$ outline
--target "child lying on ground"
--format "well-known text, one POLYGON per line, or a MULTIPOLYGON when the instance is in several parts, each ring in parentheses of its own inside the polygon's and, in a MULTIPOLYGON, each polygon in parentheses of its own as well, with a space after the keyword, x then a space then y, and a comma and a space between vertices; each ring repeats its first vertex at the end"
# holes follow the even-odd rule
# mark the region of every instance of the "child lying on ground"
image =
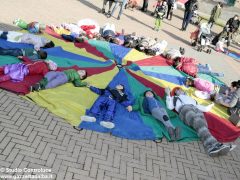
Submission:
POLYGON ((120 84, 113 89, 109 87, 105 89, 101 89, 91 86, 87 86, 91 89, 90 90, 101 96, 95 101, 95 102, 89 111, 88 109, 86 113, 88 115, 84 116, 81 116, 81 120, 84 121, 91 122, 95 122, 101 113, 100 111, 104 108, 106 112, 103 116, 103 120, 101 122, 100 120, 100 125, 106 128, 111 129, 115 127, 115 123, 114 125, 113 120, 114 113, 117 103, 119 103, 126 107, 129 112, 133 110, 132 109, 131 103, 128 99, 128 97, 126 93, 125 95, 124 86, 120 84))
POLYGON ((56 70, 57 68, 57 64, 50 60, 40 61, 33 62, 26 57, 24 57, 21 59, 25 62, 21 63, 13 64, 0 67, 0 74, 4 74, 1 76, 0 77, 0 82, 11 80, 15 82, 23 81, 25 76, 30 75, 45 75, 47 72, 56 70))
POLYGON ((49 40, 44 37, 39 36, 27 33, 26 34, 18 32, 12 31, 0 31, 0 38, 10 42, 14 42, 23 43, 31 44, 33 45, 35 50, 39 51, 41 47, 42 48, 50 48, 55 46, 53 42, 49 40))
POLYGON ((30 87, 30 91, 38 91, 44 89, 49 89, 54 88, 61 85, 65 84, 69 82, 72 82, 75 87, 82 87, 87 85, 87 83, 81 81, 87 78, 87 72, 84 70, 79 70, 77 71, 73 69, 69 69, 61 72, 59 71, 54 72, 54 71, 46 73, 43 79, 39 82, 34 85, 30 87))
POLYGON ((23 20, 21 19, 17 19, 13 21, 13 24, 17 25, 17 26, 30 32, 31 33, 37 34, 38 33, 42 33, 45 29, 46 27, 47 26, 38 22, 35 22, 27 23, 23 20))
POLYGON ((171 140, 175 141, 176 140, 180 139, 180 128, 178 127, 174 127, 174 125, 172 124, 166 111, 162 104, 161 104, 159 100, 160 100, 159 97, 156 96, 155 93, 150 90, 148 90, 144 92, 144 96, 140 96, 136 101, 136 103, 133 107, 133 109, 134 111, 139 110, 143 115, 147 115, 149 114, 151 115, 163 124, 167 130, 170 136, 171 140))
POLYGON ((217 93, 218 92, 220 87, 219 86, 208 81, 200 78, 194 78, 188 77, 186 80, 185 85, 189 87, 194 87, 198 90, 195 91, 195 96, 201 99, 211 99, 211 96, 217 93))
POLYGON ((181 88, 177 87, 171 91, 169 88, 165 89, 166 97, 166 103, 167 107, 170 111, 175 109, 179 114, 180 119, 187 125, 193 128, 202 142, 204 148, 207 154, 212 157, 216 157, 218 156, 225 155, 236 147, 236 145, 227 144, 223 144, 217 141, 215 137, 209 132, 208 126, 204 115, 203 112, 209 112, 214 105, 215 104, 211 104, 207 106, 204 106, 199 104, 192 98, 185 93, 181 88))
POLYGON ((178 70, 183 72, 193 77, 196 77, 197 75, 197 73, 201 73, 210 75, 214 76, 223 77, 224 75, 225 74, 221 73, 212 72, 212 70, 209 64, 203 65, 198 63, 195 59, 191 58, 183 57, 178 57, 172 61, 172 66, 178 70))
POLYGON ((178 49, 174 49, 172 48, 164 52, 163 56, 170 60, 173 60, 177 58, 178 57, 182 57, 185 53, 185 49, 181 47, 180 47, 178 51, 178 49))
POLYGON ((47 58, 47 52, 46 52, 42 50, 36 51, 35 49, 29 48, 25 48, 21 49, 19 48, 5 49, 0 47, 0 55, 7 55, 17 57, 25 56, 32 60, 45 59, 47 58))

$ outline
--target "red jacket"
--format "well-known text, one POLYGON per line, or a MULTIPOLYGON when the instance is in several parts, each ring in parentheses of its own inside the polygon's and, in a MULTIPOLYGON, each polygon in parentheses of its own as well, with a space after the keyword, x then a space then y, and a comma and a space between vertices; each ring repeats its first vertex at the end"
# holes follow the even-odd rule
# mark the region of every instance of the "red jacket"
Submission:
POLYGON ((176 68, 176 69, 185 73, 191 76, 196 77, 198 71, 197 62, 196 60, 192 58, 182 57, 181 57, 180 61, 176 68))
POLYGON ((46 62, 44 61, 32 61, 28 58, 27 57, 23 57, 22 59, 23 63, 27 65, 29 70, 29 74, 27 75, 40 75, 44 76, 46 73, 50 71, 46 62))

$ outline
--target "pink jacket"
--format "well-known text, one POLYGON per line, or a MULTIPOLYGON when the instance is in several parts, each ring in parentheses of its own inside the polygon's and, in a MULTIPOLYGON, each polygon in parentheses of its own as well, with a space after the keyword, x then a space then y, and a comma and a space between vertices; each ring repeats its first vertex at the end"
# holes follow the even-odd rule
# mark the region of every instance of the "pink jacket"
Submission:
POLYGON ((213 91, 214 89, 214 84, 206 80, 201 79, 199 78, 195 78, 194 80, 194 84, 195 88, 201 91, 207 92, 209 93, 213 91))

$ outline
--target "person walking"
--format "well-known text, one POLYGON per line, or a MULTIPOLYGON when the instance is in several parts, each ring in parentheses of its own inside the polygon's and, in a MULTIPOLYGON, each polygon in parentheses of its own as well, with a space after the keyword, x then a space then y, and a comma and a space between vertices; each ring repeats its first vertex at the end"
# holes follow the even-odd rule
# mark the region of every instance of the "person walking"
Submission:
POLYGON ((172 20, 171 19, 172 19, 173 11, 175 0, 167 0, 168 10, 167 11, 167 15, 166 19, 172 20), (169 17, 170 15, 170 18, 169 17))
POLYGON ((223 5, 220 1, 216 6, 212 9, 210 19, 209 18, 208 24, 212 25, 210 26, 212 29, 213 24, 218 20, 221 14, 222 9, 223 5))
POLYGON ((185 4, 184 18, 183 19, 182 26, 181 30, 184 31, 185 31, 192 17, 194 10, 195 12, 198 8, 198 1, 196 0, 188 0, 185 4))
POLYGON ((147 12, 148 4, 148 0, 143 0, 143 5, 141 9, 141 11, 146 12, 147 12))

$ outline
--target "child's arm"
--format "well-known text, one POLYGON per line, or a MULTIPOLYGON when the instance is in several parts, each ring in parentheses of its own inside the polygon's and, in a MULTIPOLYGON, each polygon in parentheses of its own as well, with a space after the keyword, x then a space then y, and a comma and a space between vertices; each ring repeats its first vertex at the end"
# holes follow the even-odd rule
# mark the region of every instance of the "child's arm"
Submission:
POLYGON ((75 80, 74 79, 73 83, 75 87, 82 87, 87 86, 87 82, 83 82, 79 79, 75 80))
POLYGON ((25 56, 21 56, 17 57, 20 58, 18 59, 26 63, 32 63, 32 60, 25 56))
POLYGON ((93 86, 90 86, 90 90, 95 93, 101 95, 104 93, 104 89, 100 89, 93 86))
POLYGON ((132 107, 132 110, 135 111, 139 110, 140 108, 140 106, 138 101, 138 99, 132 107))
POLYGON ((173 98, 174 97, 170 96, 170 92, 171 92, 170 88, 166 88, 165 90, 166 98, 166 105, 169 110, 173 110, 175 108, 173 102, 173 98))
POLYGON ((199 110, 203 112, 207 112, 211 110, 214 105, 214 103, 211 104, 207 106, 205 106, 198 104, 196 106, 199 110))

